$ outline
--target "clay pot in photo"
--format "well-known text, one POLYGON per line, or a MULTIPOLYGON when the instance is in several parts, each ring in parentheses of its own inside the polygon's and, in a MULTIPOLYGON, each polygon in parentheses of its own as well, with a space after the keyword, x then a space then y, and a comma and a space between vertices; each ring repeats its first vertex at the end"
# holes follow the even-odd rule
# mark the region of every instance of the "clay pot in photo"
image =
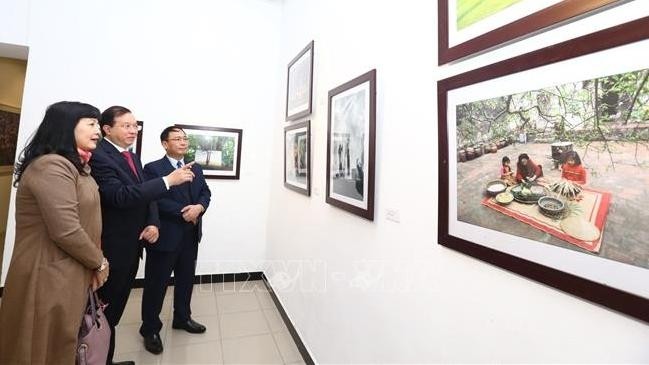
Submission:
POLYGON ((463 149, 458 151, 458 161, 461 162, 466 162, 467 158, 466 151, 463 149))

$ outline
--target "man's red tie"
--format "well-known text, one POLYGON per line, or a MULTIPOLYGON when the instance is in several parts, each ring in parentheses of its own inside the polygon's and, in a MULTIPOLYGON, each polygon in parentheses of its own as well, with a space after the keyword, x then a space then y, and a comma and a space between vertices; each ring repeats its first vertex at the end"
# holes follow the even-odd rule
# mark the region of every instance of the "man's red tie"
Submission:
POLYGON ((139 178, 138 174, 135 167, 134 162, 132 158, 131 153, 128 151, 124 151, 120 153, 125 157, 125 158, 131 170, 136 178, 139 178))

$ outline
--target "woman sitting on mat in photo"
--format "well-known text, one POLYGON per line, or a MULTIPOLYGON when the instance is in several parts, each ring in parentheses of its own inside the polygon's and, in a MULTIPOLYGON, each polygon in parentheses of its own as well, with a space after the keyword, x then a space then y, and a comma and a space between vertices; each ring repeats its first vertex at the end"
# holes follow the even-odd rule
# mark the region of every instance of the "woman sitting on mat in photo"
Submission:
POLYGON ((573 151, 567 151, 564 157, 564 163, 561 168, 562 172, 561 177, 579 184, 586 184, 587 178, 586 180, 587 175, 586 171, 581 162, 581 160, 577 152, 573 151))
POLYGON ((524 153, 519 155, 518 159, 516 175, 516 182, 534 182, 539 178, 543 177, 543 173, 542 166, 537 164, 532 161, 526 153, 524 153))

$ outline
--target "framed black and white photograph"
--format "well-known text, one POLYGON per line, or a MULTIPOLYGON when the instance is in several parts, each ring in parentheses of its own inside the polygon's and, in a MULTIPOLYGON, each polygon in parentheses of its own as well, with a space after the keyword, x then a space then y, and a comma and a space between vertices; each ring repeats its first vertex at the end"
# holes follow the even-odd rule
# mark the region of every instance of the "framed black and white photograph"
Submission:
POLYGON ((374 217, 375 134, 376 124, 376 70, 372 70, 346 83, 331 90, 328 95, 327 164, 326 202, 330 204, 370 220, 374 217))
POLYGON ((194 161, 202 167, 204 172, 205 178, 214 179, 239 179, 240 173, 241 148, 242 138, 242 130, 238 129, 190 125, 176 124, 176 126, 183 129, 186 133, 189 139, 189 147, 185 157, 186 162, 194 161))
POLYGON ((143 121, 137 121, 138 133, 138 134, 135 141, 135 143, 128 149, 135 154, 141 159, 142 146, 143 132, 143 121))
POLYGON ((309 196, 311 190, 310 137, 310 121, 298 123, 285 128, 284 137, 284 183, 285 187, 305 195, 309 196))
POLYGON ((439 244, 593 302, 649 322, 649 252, 646 224, 649 219, 649 117, 649 59, 645 56, 649 43, 649 16, 455 76, 438 82, 439 172, 439 244))
POLYGON ((286 119, 288 121, 295 120, 309 115, 312 111, 313 70, 314 41, 312 41, 288 64, 287 73, 286 119))
POLYGON ((601 11, 630 0, 495 0, 491 1, 479 0, 438 0, 438 56, 440 65, 472 55, 511 41, 528 36, 596 11, 601 11))

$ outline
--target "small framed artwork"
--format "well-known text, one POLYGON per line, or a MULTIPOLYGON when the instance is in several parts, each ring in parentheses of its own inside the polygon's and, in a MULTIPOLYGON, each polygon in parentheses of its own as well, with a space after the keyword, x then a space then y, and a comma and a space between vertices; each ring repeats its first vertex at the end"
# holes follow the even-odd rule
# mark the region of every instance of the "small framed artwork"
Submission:
POLYGON ((330 204, 370 220, 374 217, 375 140, 376 118, 376 70, 372 70, 346 83, 331 90, 328 95, 327 164, 326 202, 330 204))
POLYGON ((649 220, 649 120, 649 60, 645 57, 649 41, 649 16, 438 81, 439 179, 438 243, 486 262, 644 321, 649 322, 649 253, 646 225, 649 220))
POLYGON ((135 142, 129 149, 131 152, 135 154, 141 159, 142 142, 143 136, 143 121, 137 121, 138 130, 138 134, 136 138, 135 142))
POLYGON ((284 137, 284 145, 285 149, 284 158, 284 183, 285 187, 305 195, 309 196, 311 188, 310 183, 311 177, 310 158, 311 160, 310 141, 310 121, 306 121, 295 124, 285 128, 284 137))
POLYGON ((492 48, 499 45, 524 37, 595 11, 600 11, 615 5, 619 5, 629 0, 501 0, 497 1, 467 0, 438 0, 438 56, 440 65, 472 55, 492 48))
POLYGON ((176 126, 183 129, 189 138, 189 147, 184 159, 189 162, 194 161, 202 167, 206 178, 217 179, 239 179, 240 173, 240 167, 242 136, 242 129, 237 129, 176 124, 176 126))
MULTIPOLYGON (((16 156, 16 144, 20 117, 20 113, 3 110, 1 102, 0 104, 0 135, 4 136, 0 140, 0 166, 13 166, 16 156)), ((8 169, 12 171, 14 169, 8 169)))
POLYGON ((312 112, 313 69, 314 42, 313 40, 288 64, 287 77, 286 117, 287 121, 295 120, 308 115, 312 112))

